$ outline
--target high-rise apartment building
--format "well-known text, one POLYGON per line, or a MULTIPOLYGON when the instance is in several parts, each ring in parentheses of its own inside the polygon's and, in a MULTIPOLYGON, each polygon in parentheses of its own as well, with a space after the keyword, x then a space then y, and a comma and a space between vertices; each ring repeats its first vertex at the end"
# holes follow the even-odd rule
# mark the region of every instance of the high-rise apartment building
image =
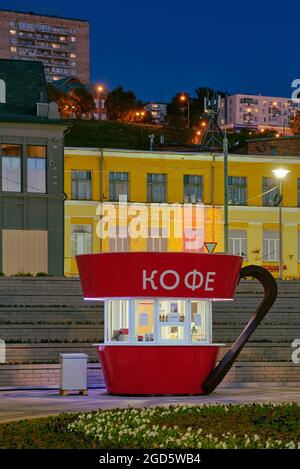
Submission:
POLYGON ((57 80, 69 76, 75 76, 85 83, 89 82, 90 67, 89 60, 89 22, 85 20, 58 17, 54 16, 5 10, 0 10, 0 58, 7 59, 35 60, 40 61, 44 64, 45 74, 47 81, 57 80))

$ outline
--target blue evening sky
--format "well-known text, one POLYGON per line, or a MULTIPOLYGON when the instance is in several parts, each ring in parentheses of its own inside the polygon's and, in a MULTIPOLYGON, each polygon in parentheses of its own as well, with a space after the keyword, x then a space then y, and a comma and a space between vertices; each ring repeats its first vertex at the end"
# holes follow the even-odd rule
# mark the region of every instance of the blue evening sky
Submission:
POLYGON ((111 88, 119 84, 134 91, 141 100, 167 100, 178 91, 186 91, 192 93, 197 86, 210 86, 234 93, 238 92, 257 93, 276 96, 291 96, 291 81, 295 78, 300 78, 300 65, 298 49, 299 39, 300 0, 231 0, 227 1, 221 0, 208 1, 192 0, 181 1, 177 0, 112 0, 102 1, 80 0, 26 1, 0 0, 0 8, 4 8, 82 18, 90 20, 91 46, 91 77, 93 81, 103 82, 111 88))

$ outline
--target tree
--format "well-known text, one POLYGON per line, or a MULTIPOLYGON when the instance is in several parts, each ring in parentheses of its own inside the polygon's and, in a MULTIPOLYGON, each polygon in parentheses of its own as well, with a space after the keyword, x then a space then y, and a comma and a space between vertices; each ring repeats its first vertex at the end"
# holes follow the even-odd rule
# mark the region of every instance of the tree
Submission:
POLYGON ((83 114, 95 111, 95 103, 93 95, 85 88, 83 87, 81 88, 74 88, 69 91, 68 95, 72 101, 72 109, 75 114, 77 119, 81 118, 83 114))
MULTIPOLYGON (((167 106, 167 117, 166 122, 170 127, 179 128, 183 128, 187 126, 187 114, 188 110, 187 107, 187 100, 183 101, 179 98, 182 96, 182 93, 176 93, 173 97, 170 102, 167 106)), ((191 99, 188 95, 186 99, 191 99)))
POLYGON ((135 94, 131 91, 125 91, 122 86, 118 86, 109 93, 106 98, 106 103, 107 115, 109 120, 119 120, 124 121, 128 120, 128 116, 137 106, 137 100, 135 94))
POLYGON ((300 113, 298 110, 290 119, 289 123, 292 131, 294 135, 299 135, 300 133, 300 113))
POLYGON ((71 117, 75 115, 77 119, 81 119, 82 114, 92 112, 95 110, 95 104, 93 95, 83 86, 78 88, 70 88, 67 93, 62 92, 56 88, 52 84, 48 84, 48 95, 49 101, 54 101, 57 103, 58 107, 61 117, 71 117))
MULTIPOLYGON (((223 98, 227 93, 207 87, 198 87, 195 91, 195 97, 188 96, 185 92, 185 96, 189 97, 190 117, 190 126, 193 127, 198 125, 200 120, 205 116, 205 97, 207 101, 217 97, 219 95, 223 98)), ((168 117, 167 121, 170 126, 175 127, 185 127, 187 124, 187 100, 182 101, 180 98, 182 95, 182 93, 176 93, 167 107, 168 117)))

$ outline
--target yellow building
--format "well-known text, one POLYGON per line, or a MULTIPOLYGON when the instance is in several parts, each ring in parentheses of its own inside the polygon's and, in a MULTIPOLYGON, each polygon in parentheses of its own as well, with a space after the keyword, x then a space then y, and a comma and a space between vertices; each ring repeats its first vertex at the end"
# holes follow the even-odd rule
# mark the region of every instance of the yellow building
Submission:
MULTIPOLYGON (((120 250, 185 250, 184 240, 173 234, 181 222, 173 210, 170 215, 172 226, 169 237, 160 217, 152 214, 151 222, 156 234, 154 238, 127 236, 127 225, 120 228, 108 238, 103 239, 103 223, 100 228, 100 210, 110 202, 119 217, 117 224, 122 225, 121 211, 132 204, 146 216, 141 208, 143 204, 160 203, 166 208, 175 203, 176 207, 197 202, 204 204, 204 241, 217 242, 216 251, 223 252, 223 212, 224 178, 223 156, 219 154, 156 152, 87 148, 65 148, 65 190, 67 198, 65 205, 65 275, 77 275, 75 254, 120 250), (120 194, 127 197, 127 202, 117 207, 120 194)), ((283 278, 295 278, 300 276, 300 159, 296 157, 229 155, 229 251, 244 256, 245 264, 263 265, 277 275, 279 268, 279 188, 271 170, 282 168, 290 170, 282 184, 283 278)), ((131 207, 126 223, 133 219, 131 207)))

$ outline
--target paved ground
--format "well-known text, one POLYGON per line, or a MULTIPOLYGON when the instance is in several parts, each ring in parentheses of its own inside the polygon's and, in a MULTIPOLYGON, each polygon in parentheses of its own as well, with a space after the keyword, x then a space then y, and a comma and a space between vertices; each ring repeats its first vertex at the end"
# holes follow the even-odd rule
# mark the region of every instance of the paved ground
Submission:
POLYGON ((168 396, 158 397, 119 397, 107 395, 103 389, 99 389, 89 390, 89 396, 72 395, 63 397, 59 396, 57 390, 36 390, 0 391, 0 423, 16 420, 45 416, 64 412, 68 413, 101 409, 133 407, 178 404, 194 404, 205 403, 209 404, 220 403, 234 404, 258 402, 296 402, 300 403, 300 387, 262 387, 240 388, 221 388, 209 396, 199 396, 177 397, 168 396))

